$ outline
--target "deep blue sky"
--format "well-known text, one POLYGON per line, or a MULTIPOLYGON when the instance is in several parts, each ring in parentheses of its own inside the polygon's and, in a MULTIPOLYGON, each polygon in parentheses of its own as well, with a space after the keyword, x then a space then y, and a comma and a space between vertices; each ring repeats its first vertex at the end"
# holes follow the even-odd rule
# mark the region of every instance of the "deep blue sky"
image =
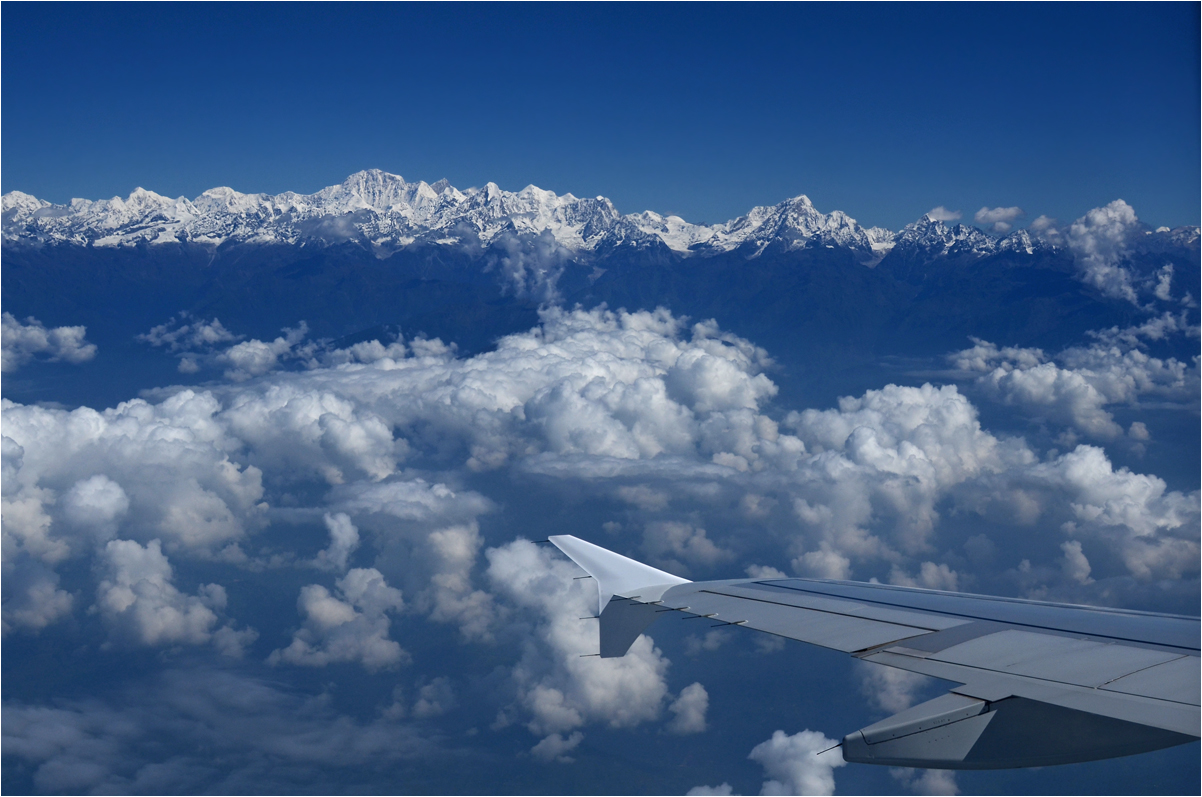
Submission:
POLYGON ((1196 3, 1088 5, 626 5, 518 6, 9 4, 3 16, 3 191, 22 190, 53 201, 124 195, 138 185, 169 195, 192 196, 219 184, 247 191, 314 191, 362 168, 379 167, 411 179, 448 179, 462 188, 492 180, 512 191, 531 183, 560 192, 611 197, 623 213, 651 208, 710 223, 804 192, 823 210, 843 209, 863 222, 897 228, 937 204, 971 213, 983 205, 1006 205, 1068 219, 1121 196, 1150 224, 1197 224, 1199 187, 1199 7, 1196 3))

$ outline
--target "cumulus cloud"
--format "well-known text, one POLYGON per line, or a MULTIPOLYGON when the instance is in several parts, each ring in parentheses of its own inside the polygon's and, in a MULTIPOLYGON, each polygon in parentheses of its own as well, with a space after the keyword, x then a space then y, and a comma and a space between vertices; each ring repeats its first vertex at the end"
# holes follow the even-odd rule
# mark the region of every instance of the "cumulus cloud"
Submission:
POLYGON ((1084 584, 1092 583, 1094 579, 1090 578, 1091 566, 1083 551, 1081 542, 1077 540, 1063 542, 1060 547, 1064 554, 1063 567, 1066 576, 1079 583, 1084 584))
MULTIPOLYGON (((707 573, 732 565, 747 543, 734 529, 753 522, 773 530, 760 550, 805 575, 878 578, 944 589, 966 589, 980 568, 940 555, 955 538, 940 539, 946 512, 989 512, 1029 529, 1037 522, 1075 523, 1097 580, 1115 574, 1115 561, 1142 579, 1172 571, 1164 554, 1137 553, 1196 544, 1196 519, 1178 506, 1189 497, 1168 490, 1099 526, 1106 512, 1081 518, 1055 463, 1067 466, 1069 454, 1042 465, 1021 439, 996 437, 982 428, 974 405, 953 386, 888 387, 841 400, 836 408, 787 413, 779 422, 765 412, 776 388, 764 374, 767 353, 707 322, 690 326, 665 311, 634 313, 549 309, 537 329, 502 339, 495 350, 469 358, 411 342, 401 356, 286 372, 202 391, 180 389, 99 412, 4 405, 4 560, 42 573, 24 580, 29 619, 63 617, 70 593, 55 581, 55 568, 72 556, 88 556, 116 537, 145 545, 159 539, 164 554, 261 566, 284 558, 249 553, 253 539, 268 527, 270 490, 283 498, 316 482, 329 486, 305 517, 331 516, 329 546, 309 563, 343 573, 366 534, 388 583, 403 586, 413 612, 457 626, 466 641, 495 639, 498 619, 515 603, 499 585, 484 589, 473 580, 484 544, 478 518, 499 508, 483 495, 403 470, 413 463, 467 473, 506 467, 517 479, 533 477, 625 507, 633 519, 614 534, 639 533, 645 557, 684 571, 707 573)), ((1038 396, 1040 368, 1056 367, 1043 407, 1077 428, 1115 434, 1106 403, 1146 395, 1190 397, 1197 367, 1148 356, 1139 342, 1189 332, 1185 319, 1166 315, 1135 328, 1101 332, 1095 344, 1060 353, 1054 363, 1041 350, 1000 347, 983 340, 954 358, 1004 397, 1038 396)), ((1049 559, 1066 584, 1082 585, 1049 559)), ((1009 546, 1036 545, 1016 536, 1009 546)))
POLYGON ((702 684, 695 682, 682 690, 679 696, 668 707, 669 711, 676 716, 667 725, 667 730, 672 733, 679 734, 694 734, 703 732, 707 729, 706 716, 709 704, 709 698, 707 692, 702 684))
POLYGON ((145 543, 158 538, 166 551, 187 549, 210 556, 241 556, 236 546, 248 532, 260 526, 264 514, 262 472, 256 467, 231 461, 242 443, 229 436, 216 416, 221 407, 211 394, 183 391, 156 405, 137 399, 100 412, 85 407, 69 411, 4 403, 5 458, 5 551, 24 550, 48 563, 93 547, 97 539, 112 534, 119 521, 125 537, 145 543))
POLYGON ((936 681, 930 677, 908 671, 869 662, 858 661, 856 665, 856 673, 860 683, 861 692, 868 701, 869 705, 887 714, 895 714, 919 702, 918 696, 931 687, 936 681))
POLYGON ((837 742, 816 731, 805 730, 790 736, 779 730, 770 739, 754 747, 748 757, 762 765, 767 778, 760 791, 760 795, 833 795, 835 790, 834 769, 846 765, 838 749, 834 749, 837 742))
POLYGON ((1142 228, 1133 208, 1120 199, 1100 208, 1094 209, 1073 223, 1064 234, 1064 239, 1076 259, 1082 280, 1106 295, 1138 303, 1130 272, 1121 263, 1127 254, 1129 239, 1142 228))
MULTIPOLYGON (((214 640, 214 630, 219 621, 218 613, 226 608, 227 598, 225 590, 220 584, 202 584, 197 595, 185 595, 172 584, 173 570, 157 539, 144 546, 132 540, 111 540, 104 547, 100 560, 105 576, 98 586, 96 605, 101 615, 117 636, 142 645, 204 644, 214 640)), ((257 633, 245 632, 223 635, 218 646, 231 655, 240 656, 242 643, 253 641, 257 633)))
POLYGON ((333 514, 327 513, 322 517, 330 536, 330 545, 318 553, 313 565, 321 569, 346 572, 349 557, 358 547, 360 540, 358 531, 347 514, 340 512, 333 514))
POLYGON ((268 660, 273 665, 281 663, 319 667, 338 662, 360 662, 368 671, 395 667, 409 660, 409 655, 393 640, 389 638, 390 620, 387 614, 401 611, 405 607, 401 591, 387 585, 382 574, 374 568, 355 568, 337 580, 335 594, 319 583, 302 587, 297 603, 298 610, 304 618, 303 627, 295 632, 290 646, 273 651, 268 660))
MULTIPOLYGON (((615 727, 630 727, 660 718, 668 692, 665 676, 669 664, 648 636, 640 636, 623 658, 602 659, 586 654, 595 653, 598 642, 596 621, 579 619, 595 613, 597 586, 590 580, 576 581, 577 567, 524 540, 487 550, 490 581, 503 595, 533 615, 535 626, 529 644, 511 675, 518 695, 514 709, 528 714, 527 728, 534 734, 546 737, 573 731, 592 721, 615 727)), ((562 742, 548 742, 552 747, 562 742)))
POLYGON ((227 366, 224 377, 236 381, 244 381, 276 369, 280 364, 281 358, 292 353, 294 347, 302 341, 307 333, 307 325, 302 320, 297 327, 283 330, 285 334, 269 342, 253 339, 239 343, 227 349, 216 358, 218 363, 227 366))
POLYGON ((449 346, 436 339, 415 338, 408 346, 400 334, 384 342, 379 339, 361 341, 339 349, 330 339, 307 340, 308 326, 302 319, 295 328, 284 328, 282 335, 271 341, 251 339, 227 329, 217 317, 207 321, 185 312, 135 338, 152 346, 164 348, 180 359, 178 370, 182 373, 195 373, 210 367, 224 368, 224 377, 239 383, 289 365, 307 368, 327 368, 350 363, 372 363, 387 359, 402 359, 413 354, 449 354, 455 350, 454 345, 449 346))
POLYGON ((643 549, 655 564, 671 572, 687 575, 691 572, 689 566, 708 569, 719 563, 733 558, 733 554, 716 546, 707 536, 705 529, 674 521, 661 521, 647 524, 644 531, 643 549))
MULTIPOLYGON (((664 310, 636 313, 548 309, 534 330, 507 336, 491 351, 470 357, 419 340, 330 364, 302 360, 243 382, 156 392, 102 412, 3 404, 4 628, 27 634, 69 617, 106 626, 114 641, 241 652, 250 636, 225 615, 238 613, 234 582, 206 574, 216 569, 268 585, 265 574, 301 573, 286 599, 299 598, 270 659, 287 678, 287 665, 322 666, 340 661, 382 670, 405 663, 416 644, 392 637, 398 612, 422 634, 446 636, 502 660, 487 684, 500 710, 495 727, 531 732, 535 760, 568 761, 592 726, 629 727, 666 720, 664 732, 704 728, 708 696, 700 683, 670 694, 667 657, 644 635, 621 660, 596 658, 595 584, 552 550, 503 539, 526 528, 506 526, 516 500, 589 507, 588 528, 606 528, 611 547, 702 575, 780 578, 783 571, 749 563, 766 561, 796 573, 886 580, 944 589, 1002 588, 1023 595, 1103 596, 1117 581, 1154 594, 1171 578, 1197 578, 1199 516, 1196 494, 1171 490, 1164 480, 1114 465, 1103 450, 1086 446, 1038 456, 1023 439, 990 434, 969 397, 955 386, 885 386, 825 407, 793 412, 775 406, 766 352, 708 322, 692 325, 664 310)), ((1105 331, 1077 351, 1056 354, 977 341, 955 363, 973 379, 1054 366, 1078 374, 1103 399, 1188 396, 1196 368, 1150 357, 1143 344, 1187 332, 1186 317, 1170 316, 1132 328, 1105 331)), ((469 708, 468 687, 440 664, 425 665, 402 696, 380 710, 381 721, 435 723, 469 708)), ((908 702, 922 687, 900 682, 877 684, 880 706, 908 702)), ((804 779, 769 748, 769 781, 789 789, 804 779)), ((689 654, 708 653, 729 638, 718 629, 684 642, 689 654)), ((754 636, 776 650, 780 639, 754 636)))
POLYGON ((572 763, 576 759, 566 754, 577 747, 584 737, 583 733, 576 731, 566 737, 558 733, 550 734, 535 745, 531 750, 531 754, 537 759, 544 762, 557 761, 563 763, 572 763))
POLYGON ((10 313, 0 313, 0 350, 2 354, 0 361, 0 372, 12 373, 37 356, 52 362, 64 361, 75 364, 86 362, 94 358, 97 350, 96 345, 86 342, 86 326, 63 326, 48 329, 34 317, 28 317, 23 324, 10 313))
POLYGON ((934 208, 929 211, 925 214, 933 220, 942 222, 959 220, 962 216, 961 211, 957 210, 953 211, 948 209, 941 205, 934 208))
MULTIPOLYGON (((1045 414, 1048 418, 1097 439, 1114 440, 1125 433, 1106 406, 1117 404, 1135 406, 1143 395, 1196 404, 1199 393, 1198 366, 1172 358, 1157 358, 1144 351, 1144 340, 1162 340, 1177 334, 1197 334, 1185 320, 1167 313, 1135 327, 1110 329, 1095 334, 1095 344, 1071 347, 1057 354, 1054 362, 1040 349, 1002 347, 973 337, 974 347, 947 355, 950 362, 959 370, 980 373, 975 385, 992 398, 1045 414)), ((1146 439, 1147 428, 1142 423, 1131 432, 1132 439, 1146 439)))
MULTIPOLYGON (((1033 236, 1055 246, 1066 248, 1073 255, 1079 279, 1108 297, 1125 300, 1142 307, 1139 295, 1163 302, 1173 301, 1172 290, 1174 267, 1173 263, 1165 263, 1152 274, 1138 274, 1133 266, 1133 256, 1155 252, 1155 243, 1149 248, 1151 230, 1138 219, 1133 208, 1121 199, 1092 210, 1066 227, 1048 216, 1039 216, 1027 228, 1033 236)), ((1194 306, 1188 291, 1179 301, 1186 306, 1194 306)), ((1167 227, 1156 232, 1168 232, 1167 227)))
POLYGON ((1013 228, 1013 222, 1026 214, 1020 207, 1002 207, 990 208, 986 206, 977 211, 974 215, 974 221, 978 224, 987 225, 994 233, 1005 234, 1013 228))
POLYGON ((213 318, 210 322, 195 318, 185 311, 177 317, 173 316, 167 323, 153 327, 149 332, 136 336, 136 339, 156 347, 163 347, 172 352, 209 350, 218 345, 239 340, 245 336, 237 335, 225 328, 219 319, 213 318))
POLYGON ((3 591, 3 614, 2 627, 4 635, 18 629, 36 632, 70 614, 75 604, 75 596, 59 587, 60 579, 59 575, 42 564, 21 559, 17 561, 10 560, 6 554, 3 565, 3 578, 0 587, 3 591))
POLYGON ((905 786, 909 792, 919 795, 958 795, 960 791, 955 779, 955 772, 950 770, 919 770, 908 768, 891 768, 890 773, 895 779, 905 786))

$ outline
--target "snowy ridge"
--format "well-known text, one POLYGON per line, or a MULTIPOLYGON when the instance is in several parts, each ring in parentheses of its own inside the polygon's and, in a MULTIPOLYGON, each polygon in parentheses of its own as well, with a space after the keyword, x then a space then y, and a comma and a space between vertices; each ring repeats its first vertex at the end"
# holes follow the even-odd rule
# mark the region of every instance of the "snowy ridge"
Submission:
POLYGON ((517 192, 504 191, 492 183, 462 192, 445 181, 408 183, 400 176, 368 169, 315 193, 245 194, 226 187, 210 189, 194 199, 171 199, 139 187, 126 199, 76 200, 58 206, 17 191, 2 196, 3 239, 6 244, 37 245, 51 243, 104 247, 183 243, 217 246, 225 243, 330 245, 353 240, 382 255, 416 244, 488 244, 505 235, 549 235, 570 251, 587 251, 616 246, 664 246, 680 254, 701 256, 739 250, 752 258, 768 250, 790 251, 820 246, 850 250, 864 265, 873 266, 896 247, 915 247, 938 254, 973 253, 983 255, 1005 250, 1030 251, 1049 245, 1021 230, 999 240, 965 224, 950 228, 927 215, 897 233, 879 227, 865 228, 840 210, 824 215, 803 194, 770 207, 756 207, 744 216, 717 225, 701 225, 649 211, 621 216, 607 198, 579 198, 529 186, 517 192))

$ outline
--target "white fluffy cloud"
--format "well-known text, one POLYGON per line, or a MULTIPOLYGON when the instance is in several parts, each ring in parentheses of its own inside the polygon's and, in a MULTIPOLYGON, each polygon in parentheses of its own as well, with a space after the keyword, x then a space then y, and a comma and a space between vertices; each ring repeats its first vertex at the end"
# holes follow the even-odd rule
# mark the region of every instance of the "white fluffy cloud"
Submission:
POLYGON ((291 353, 307 334, 307 325, 302 320, 297 328, 286 328, 283 335, 269 342, 253 339, 239 343, 227 349, 217 357, 217 362, 226 366, 225 377, 234 381, 244 381, 276 369, 280 364, 280 359, 291 353))
MULTIPOLYGON (((1197 363, 1188 364, 1171 357, 1164 359, 1152 356, 1142 349, 1144 340, 1160 340, 1173 335, 1196 336, 1196 329, 1182 319, 1166 313, 1133 328, 1107 330, 1096 335, 1098 341, 1088 346, 1071 347, 1059 353, 1053 362, 1042 350, 1000 346, 973 337, 974 347, 950 354, 948 360, 959 370, 980 373, 975 385, 993 398, 1034 411, 1089 436, 1103 440, 1112 440, 1124 435, 1107 406, 1116 404, 1135 405, 1143 395, 1196 404, 1199 396, 1199 375, 1197 363)), ((1146 427, 1141 422, 1131 437, 1146 440, 1146 427)))
MULTIPOLYGON (((592 721, 615 727, 629 727, 660 718, 668 692, 665 678, 668 662, 647 635, 639 637, 625 657, 603 659, 586 654, 595 653, 598 642, 596 620, 582 620, 595 612, 596 599, 594 582, 574 580, 578 568, 529 542, 518 541, 488 551, 490 581, 503 595, 532 616, 535 625, 520 663, 514 668, 513 679, 518 691, 517 705, 510 709, 528 714, 527 728, 534 734, 547 737, 573 731, 592 721)), ((553 748, 563 743, 562 739, 546 743, 553 748)), ((697 702, 697 690, 693 690, 693 704, 697 702)))
POLYGON ((405 607, 401 591, 387 585, 382 574, 374 568, 356 568, 335 581, 336 591, 333 595, 325 586, 315 584, 302 587, 297 603, 298 610, 304 617, 303 627, 296 631, 289 646, 273 651, 268 660, 272 664, 288 664, 321 667, 338 662, 359 662, 369 670, 395 667, 409 660, 409 656, 389 635, 390 624, 389 613, 399 612, 405 607))
POLYGON ((99 559, 104 575, 98 586, 96 605, 101 615, 117 636, 148 646, 185 644, 196 645, 215 642, 222 651, 236 657, 240 656, 243 644, 253 641, 258 635, 253 630, 235 631, 227 626, 225 634, 217 635, 218 613, 226 609, 227 597, 224 588, 217 584, 202 584, 197 595, 185 595, 172 584, 173 570, 158 541, 153 539, 146 547, 132 540, 111 540, 104 547, 99 559))
POLYGON ((805 730, 789 736, 778 729, 771 738, 755 747, 748 757, 762 765, 767 778, 760 791, 760 795, 833 795, 835 790, 834 769, 846 765, 839 750, 834 748, 837 743, 820 732, 805 730))
POLYGON ((954 221, 958 220, 963 216, 960 210, 953 211, 948 209, 941 205, 934 208, 927 212, 927 216, 936 221, 954 221))
POLYGON ((1120 263, 1127 252, 1129 239, 1141 228, 1133 208, 1122 200, 1116 200, 1108 205, 1092 210, 1069 227, 1064 237, 1077 260, 1083 280, 1107 295, 1128 300, 1136 303, 1137 299, 1130 274, 1120 263))
POLYGON ((244 336, 236 335, 225 327, 218 318, 207 321, 193 318, 189 313, 182 313, 178 318, 174 317, 164 324, 152 328, 149 332, 137 336, 136 339, 156 347, 164 347, 172 352, 187 351, 192 352, 210 350, 215 346, 240 340, 244 336))
POLYGON ((709 702, 708 694, 702 684, 695 682, 682 690, 679 696, 668 707, 669 711, 676 716, 668 723, 667 728, 670 732, 678 734, 694 734, 704 732, 707 727, 706 718, 709 702))
POLYGON ((86 326, 63 326, 48 329, 34 317, 28 317, 23 324, 10 313, 5 312, 0 315, 0 372, 12 373, 35 357, 43 357, 51 362, 62 361, 76 364, 88 361, 95 357, 97 346, 86 341, 86 326))
POLYGON ((314 565, 320 569, 331 570, 338 572, 346 572, 350 555, 358 548, 360 540, 358 531, 348 515, 342 512, 334 514, 326 513, 323 519, 330 536, 330 545, 318 553, 314 565))
MULTIPOLYGON (((164 391, 100 412, 3 404, 4 629, 27 634, 68 617, 105 624, 113 641, 236 653, 254 639, 223 586, 289 567, 301 572, 296 617, 289 612, 269 660, 281 668, 349 663, 380 671, 422 658, 414 644, 393 635, 404 610, 406 632, 424 622, 448 625, 464 645, 512 653, 493 676, 502 709, 494 727, 525 726, 535 760, 569 762, 592 726, 627 727, 662 722, 665 732, 696 733, 705 728, 709 696, 701 684, 669 686, 667 657, 644 635, 621 660, 596 658, 595 585, 551 550, 491 537, 530 485, 548 499, 596 508, 593 528, 607 528, 616 547, 697 577, 781 577, 782 570, 749 564, 759 560, 802 574, 879 579, 945 589, 973 589, 987 577, 993 587, 1028 563, 1006 587, 1024 595, 1099 595, 1115 578, 1144 583, 1197 576, 1199 515, 1196 494, 1179 493, 1154 476, 1115 466, 1102 450, 1085 446, 1041 458, 1020 438, 998 437, 983 428, 974 404, 956 386, 883 387, 824 408, 787 413, 772 406, 767 353, 709 323, 689 325, 665 311, 638 313, 546 310, 539 328, 502 339, 494 351, 462 358, 434 341, 379 344, 338 360, 305 361, 242 382, 164 391)), ((956 361, 976 378, 1053 367, 1078 374, 1102 399, 1186 395, 1193 370, 1148 356, 1139 342, 1184 333, 1184 319, 1171 317, 1133 329, 1102 332, 1090 346, 1056 356, 979 341, 956 361)), ((381 714, 390 721, 433 723, 470 702, 439 664, 424 664, 409 696, 381 714)), ((810 766, 797 751, 820 737, 780 735, 758 749, 769 789, 829 789, 832 765, 810 766)), ((909 702, 921 686, 899 681, 876 685, 881 707, 909 702)), ((717 630, 685 645, 702 656, 728 638, 717 630)))
POLYGON ((230 459, 243 444, 229 436, 216 416, 221 407, 211 395, 183 391, 156 405, 137 399, 100 413, 87 407, 66 411, 4 403, 5 457, 5 551, 22 549, 46 561, 59 561, 73 550, 80 553, 91 548, 97 538, 112 533, 119 521, 125 537, 145 541, 158 538, 168 551, 184 548, 213 555, 238 556, 237 545, 249 531, 259 526, 265 509, 261 471, 253 466, 236 464, 230 459), (9 528, 10 512, 16 522, 9 528))
POLYGON ((993 208, 983 207, 974 214, 974 221, 978 224, 988 225, 993 232, 1001 234, 1007 233, 1012 229, 1014 221, 1026 214, 1020 207, 999 207, 993 208))
MULTIPOLYGON (((833 795, 835 791, 834 769, 846 764, 836 746, 837 742, 819 732, 804 730, 791 736, 778 729, 770 739, 754 747, 748 758, 757 762, 763 767, 766 778, 760 790, 760 795, 833 795)), ((725 782, 717 786, 698 786, 688 790, 687 795, 731 795, 734 791, 730 784, 725 782)))
POLYGON ((689 574, 689 564, 702 567, 711 567, 719 563, 733 559, 732 553, 717 546, 707 537, 705 529, 695 527, 689 524, 675 521, 659 521, 648 524, 644 531, 643 549, 651 561, 660 567, 684 576, 689 574))
POLYGON ((907 768, 894 768, 889 771, 893 777, 901 783, 912 793, 918 795, 956 795, 960 793, 955 777, 955 772, 948 770, 918 770, 907 768))
POLYGON ((919 702, 917 697, 936 683, 933 679, 917 673, 858 660, 856 664, 856 673, 859 679, 862 693, 872 707, 890 715, 895 714, 919 702))
MULTIPOLYGON (((433 463, 451 475, 504 469, 625 506, 648 559, 703 578, 735 565, 745 524, 775 529, 754 544, 774 546, 771 556, 805 575, 882 578, 943 589, 970 589, 976 574, 970 562, 942 559, 939 551, 962 544, 944 532, 946 512, 988 512, 1028 529, 1035 523, 1073 524, 1063 541, 1079 540, 1094 581, 1123 573, 1149 580, 1188 571, 1171 564, 1171 554, 1197 547, 1197 519, 1186 494, 1138 487, 1156 478, 1113 469, 1103 453, 1083 448, 1042 464, 1021 439, 1000 439, 982 428, 975 407, 954 387, 888 387, 841 400, 837 408, 788 413, 780 422, 766 412, 776 387, 763 375, 767 353, 707 322, 689 327, 665 311, 634 313, 551 309, 538 329, 504 338, 494 351, 464 359, 434 342, 412 341, 379 358, 366 357, 199 391, 182 389, 105 410, 57 410, 4 403, 3 542, 7 576, 28 567, 21 594, 6 592, 6 628, 31 627, 64 616, 73 600, 54 570, 70 557, 97 556, 109 540, 160 541, 165 556, 223 560, 247 568, 288 561, 344 572, 364 539, 370 540, 377 571, 404 589, 413 611, 458 627, 466 640, 494 640, 505 588, 474 583, 484 543, 478 519, 499 507, 484 496, 403 468, 433 463), (267 528, 272 497, 314 483, 330 486, 313 507, 294 510, 313 520, 329 515, 330 544, 320 553, 258 552, 253 540, 267 528), (1093 509, 1089 479, 1133 492, 1124 509, 1093 509)), ((1038 349, 1001 348, 983 340, 953 358, 1002 396, 1020 397, 1081 430, 1120 434, 1105 408, 1109 402, 1196 394, 1196 367, 1148 356, 1139 342, 1191 332, 1184 319, 1166 315, 1135 328, 1100 333, 1095 344, 1062 352, 1053 363, 1038 349)), ((1035 538, 1019 534, 1006 541, 1016 559, 1043 559, 1069 586, 1088 584, 1059 563, 1066 552, 1038 553, 1035 538)), ((547 733, 573 730, 547 721, 547 733)), ((647 668, 661 666, 648 648, 647 668)))

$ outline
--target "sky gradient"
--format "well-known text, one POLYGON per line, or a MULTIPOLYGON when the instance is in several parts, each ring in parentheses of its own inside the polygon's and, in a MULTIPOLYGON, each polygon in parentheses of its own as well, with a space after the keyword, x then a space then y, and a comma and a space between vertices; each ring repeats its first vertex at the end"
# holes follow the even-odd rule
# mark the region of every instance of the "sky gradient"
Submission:
POLYGON ((246 192, 315 191, 363 168, 383 168, 411 180, 447 178, 462 189, 492 181, 511 191, 531 183, 561 193, 608 196, 623 213, 650 209, 712 224, 804 192, 824 211, 842 209, 866 224, 899 228, 936 205, 963 211, 968 220, 979 206, 1020 206, 1030 219, 1042 214, 1068 219, 1121 197, 1153 226, 1198 223, 1199 7, 1184 4, 901 6, 754 5, 550 6, 211 5, 185 6, 19 4, 6 9, 3 37, 4 191, 21 190, 55 202, 127 194, 136 186, 188 198, 221 184, 246 192))

